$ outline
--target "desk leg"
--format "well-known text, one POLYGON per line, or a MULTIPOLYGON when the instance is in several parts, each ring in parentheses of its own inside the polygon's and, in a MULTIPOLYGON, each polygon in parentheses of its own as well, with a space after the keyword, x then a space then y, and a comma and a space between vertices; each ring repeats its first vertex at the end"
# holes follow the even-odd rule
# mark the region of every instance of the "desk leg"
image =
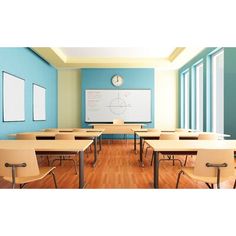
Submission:
POLYGON ((97 137, 95 137, 93 141, 94 141, 94 158, 93 167, 97 166, 96 165, 97 159, 97 137))
POLYGON ((99 153, 102 149, 102 135, 100 135, 99 138, 99 153))
POLYGON ((144 140, 142 139, 144 138, 140 137, 140 163, 142 167, 144 167, 143 160, 143 144, 142 144, 144 140))
POLYGON ((83 188, 84 186, 84 152, 82 151, 80 152, 79 153, 79 188, 83 188))
POLYGON ((154 169, 154 188, 159 188, 159 153, 156 151, 154 151, 154 167, 153 165, 154 169))
POLYGON ((136 132, 134 132, 134 149, 135 153, 137 153, 136 148, 136 135, 137 137, 136 132))

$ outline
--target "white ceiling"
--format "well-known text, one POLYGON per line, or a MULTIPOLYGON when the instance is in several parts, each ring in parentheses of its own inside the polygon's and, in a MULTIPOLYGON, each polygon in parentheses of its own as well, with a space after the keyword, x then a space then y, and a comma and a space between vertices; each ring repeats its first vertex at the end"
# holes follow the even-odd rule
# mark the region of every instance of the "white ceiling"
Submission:
POLYGON ((166 58, 170 56, 171 54, 175 49, 175 47, 161 47, 157 48, 145 47, 67 47, 60 47, 62 48, 58 48, 66 57, 71 58, 125 58, 166 58))

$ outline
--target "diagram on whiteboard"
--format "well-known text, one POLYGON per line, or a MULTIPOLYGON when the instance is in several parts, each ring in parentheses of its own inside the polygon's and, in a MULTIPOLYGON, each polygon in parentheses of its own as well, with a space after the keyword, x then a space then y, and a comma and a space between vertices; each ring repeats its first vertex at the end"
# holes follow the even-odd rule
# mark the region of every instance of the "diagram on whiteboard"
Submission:
POLYGON ((111 113, 113 113, 115 115, 120 115, 124 114, 127 109, 127 108, 132 107, 125 101, 125 97, 123 98, 120 97, 120 93, 118 91, 118 97, 111 100, 109 107, 111 113))
POLYGON ((151 119, 151 90, 86 90, 85 103, 85 117, 86 122, 111 122, 115 119, 120 118, 127 122, 149 122, 151 119))

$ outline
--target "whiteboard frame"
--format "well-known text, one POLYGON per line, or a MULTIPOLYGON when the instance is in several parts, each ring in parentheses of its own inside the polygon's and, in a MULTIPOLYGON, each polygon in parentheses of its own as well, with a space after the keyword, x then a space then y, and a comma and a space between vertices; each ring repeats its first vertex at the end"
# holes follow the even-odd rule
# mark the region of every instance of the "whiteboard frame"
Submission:
MULTIPOLYGON (((2 71, 2 118, 3 122, 25 122, 25 79, 19 77, 8 72, 4 71, 2 71), (5 118, 6 114, 5 109, 6 111, 6 105, 8 104, 5 104, 6 100, 5 95, 10 91, 5 91, 5 84, 4 82, 6 78, 5 78, 4 74, 7 74, 13 77, 17 80, 22 80, 23 82, 23 87, 21 91, 22 95, 23 105, 23 111, 20 112, 23 114, 23 119, 19 119, 12 117, 14 118, 9 119, 5 118)), ((11 94, 13 93, 11 92, 10 92, 11 94)), ((14 104, 13 104, 11 105, 16 105, 14 104)))
POLYGON ((142 90, 146 90, 150 91, 150 121, 135 121, 131 122, 129 121, 124 123, 128 124, 145 123, 145 124, 152 123, 153 107, 152 102, 153 104, 152 95, 152 89, 148 88, 142 88, 128 89, 130 88, 124 89, 119 89, 101 88, 97 89, 91 88, 93 89, 87 88, 84 91, 84 121, 86 124, 90 124, 92 123, 97 124, 106 123, 108 124, 113 122, 111 121, 108 122, 104 121, 86 121, 86 91, 89 90, 95 90, 93 91, 100 90, 111 90, 115 91, 122 90, 120 91, 128 90, 132 91, 142 90))
POLYGON ((33 83, 32 86, 32 103, 33 107, 32 112, 33 121, 46 121, 46 88, 42 86, 35 83, 33 83), (44 92, 45 96, 44 101, 45 101, 44 106, 44 118, 37 119, 34 117, 37 117, 35 113, 37 109, 35 109, 35 102, 34 104, 35 98, 34 100, 35 93, 34 88, 37 87, 38 87, 45 90, 45 94, 44 92))

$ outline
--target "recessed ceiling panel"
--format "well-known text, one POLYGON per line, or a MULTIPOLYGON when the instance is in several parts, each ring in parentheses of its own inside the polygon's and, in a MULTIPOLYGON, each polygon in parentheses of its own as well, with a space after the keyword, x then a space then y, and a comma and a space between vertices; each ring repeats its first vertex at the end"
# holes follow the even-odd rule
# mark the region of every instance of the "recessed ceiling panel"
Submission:
POLYGON ((148 47, 115 47, 67 47, 69 48, 62 47, 64 48, 59 48, 62 52, 67 58, 166 58, 170 56, 171 54, 175 49, 174 47, 164 47, 154 48, 148 47))

